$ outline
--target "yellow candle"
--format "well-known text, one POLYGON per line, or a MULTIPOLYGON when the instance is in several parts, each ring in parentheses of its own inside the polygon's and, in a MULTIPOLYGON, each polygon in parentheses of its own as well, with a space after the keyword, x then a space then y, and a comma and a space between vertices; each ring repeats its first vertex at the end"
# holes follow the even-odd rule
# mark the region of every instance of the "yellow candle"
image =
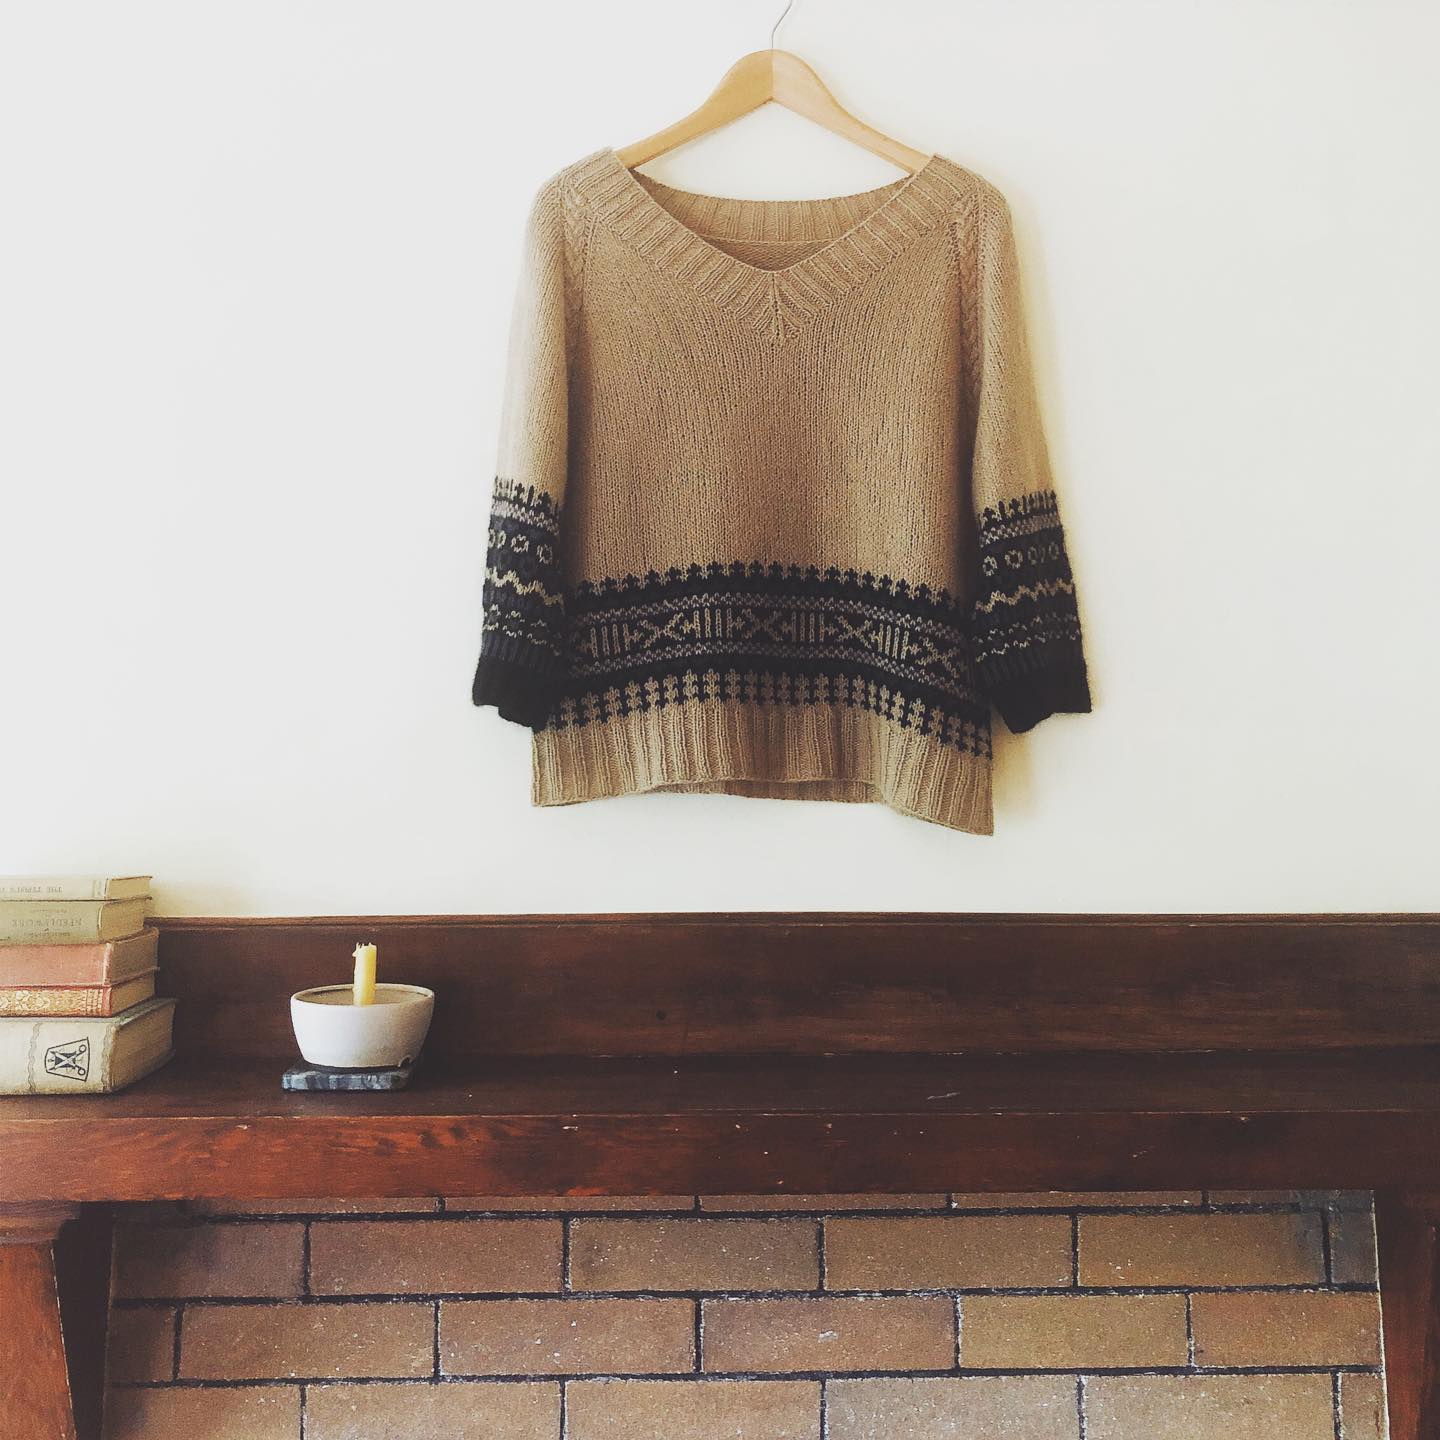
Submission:
POLYGON ((354 951, 355 968, 353 986, 353 1003, 358 1006, 373 1005, 375 998, 376 970, 376 945, 363 943, 357 945, 354 951))

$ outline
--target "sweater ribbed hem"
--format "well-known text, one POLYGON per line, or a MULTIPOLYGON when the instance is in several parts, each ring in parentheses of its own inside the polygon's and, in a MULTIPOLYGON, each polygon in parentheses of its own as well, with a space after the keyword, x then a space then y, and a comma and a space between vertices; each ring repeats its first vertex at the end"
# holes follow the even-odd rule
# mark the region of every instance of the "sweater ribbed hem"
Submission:
POLYGON ((534 736, 532 800, 538 806, 552 806, 626 794, 676 790, 791 799, 879 803, 906 814, 969 833, 993 834, 989 758, 959 749, 865 711, 845 707, 768 705, 759 707, 721 702, 691 702, 634 713, 601 723, 543 730, 534 736))

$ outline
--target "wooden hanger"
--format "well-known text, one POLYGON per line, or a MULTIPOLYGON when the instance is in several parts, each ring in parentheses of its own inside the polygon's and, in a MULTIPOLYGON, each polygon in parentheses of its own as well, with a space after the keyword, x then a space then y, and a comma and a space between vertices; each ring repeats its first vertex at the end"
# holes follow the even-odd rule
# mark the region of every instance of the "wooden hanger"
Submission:
MULTIPOLYGON (((867 125, 842 107, 812 67, 791 51, 770 48, 745 55, 728 70, 716 88, 698 108, 666 128, 616 152, 624 165, 631 169, 732 122, 772 101, 888 160, 913 174, 932 158, 867 125)), ((771 31, 772 43, 779 23, 771 31)))

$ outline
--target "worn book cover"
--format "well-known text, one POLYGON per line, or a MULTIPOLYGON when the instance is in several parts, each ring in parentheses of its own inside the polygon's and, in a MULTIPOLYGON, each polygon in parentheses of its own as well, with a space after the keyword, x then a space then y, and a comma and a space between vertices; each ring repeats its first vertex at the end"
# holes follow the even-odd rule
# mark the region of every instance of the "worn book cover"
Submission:
POLYGON ((152 877, 148 875, 116 877, 90 876, 36 876, 0 876, 0 900, 92 900, 141 898, 149 895, 152 877))
POLYGON ((142 897, 125 900, 0 900, 0 943, 61 943, 83 944, 123 938, 140 933, 149 899, 142 897))
POLYGON ((68 943, 7 944, 0 947, 0 986, 92 986, 117 985, 156 967, 158 948, 158 930, 147 928, 127 939, 86 944, 68 943))
POLYGON ((0 1018, 0 1094, 64 1094, 107 1093, 129 1084, 160 1067, 172 1054, 173 999, 152 999, 111 1018, 0 1018))
POLYGON ((117 1016, 129 1008, 153 997, 156 987, 156 970, 137 976, 115 985, 81 986, 0 986, 0 1017, 104 1017, 117 1016))

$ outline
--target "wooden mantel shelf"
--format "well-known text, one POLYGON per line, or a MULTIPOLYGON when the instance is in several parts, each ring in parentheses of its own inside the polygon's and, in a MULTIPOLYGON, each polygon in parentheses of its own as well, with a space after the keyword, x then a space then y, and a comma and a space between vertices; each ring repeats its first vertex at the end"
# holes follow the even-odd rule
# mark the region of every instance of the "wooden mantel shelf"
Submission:
POLYGON ((77 1206, 156 1199, 523 1195, 1307 1188, 1376 1190, 1392 1440, 1440 1438, 1440 916, 1245 917, 684 915, 583 917, 452 917, 160 922, 163 990, 178 996, 176 1061, 117 1097, 0 1099, 0 1434, 80 1440, 70 1416, 50 1241, 77 1206), (433 986, 439 998, 426 1061, 408 1092, 300 1096, 279 1090, 279 1073, 293 1055, 286 1000, 294 990, 334 980, 356 939, 376 940, 389 978, 433 986))
POLYGON ((278 1089, 284 1061, 219 1067, 179 1063, 114 1098, 0 1100, 0 1199, 9 1202, 490 1194, 786 1192, 1152 1188, 1440 1188, 1440 1047, 1266 1054, 1049 1054, 658 1059, 524 1058, 424 1072, 400 1094, 296 1095, 278 1089))

